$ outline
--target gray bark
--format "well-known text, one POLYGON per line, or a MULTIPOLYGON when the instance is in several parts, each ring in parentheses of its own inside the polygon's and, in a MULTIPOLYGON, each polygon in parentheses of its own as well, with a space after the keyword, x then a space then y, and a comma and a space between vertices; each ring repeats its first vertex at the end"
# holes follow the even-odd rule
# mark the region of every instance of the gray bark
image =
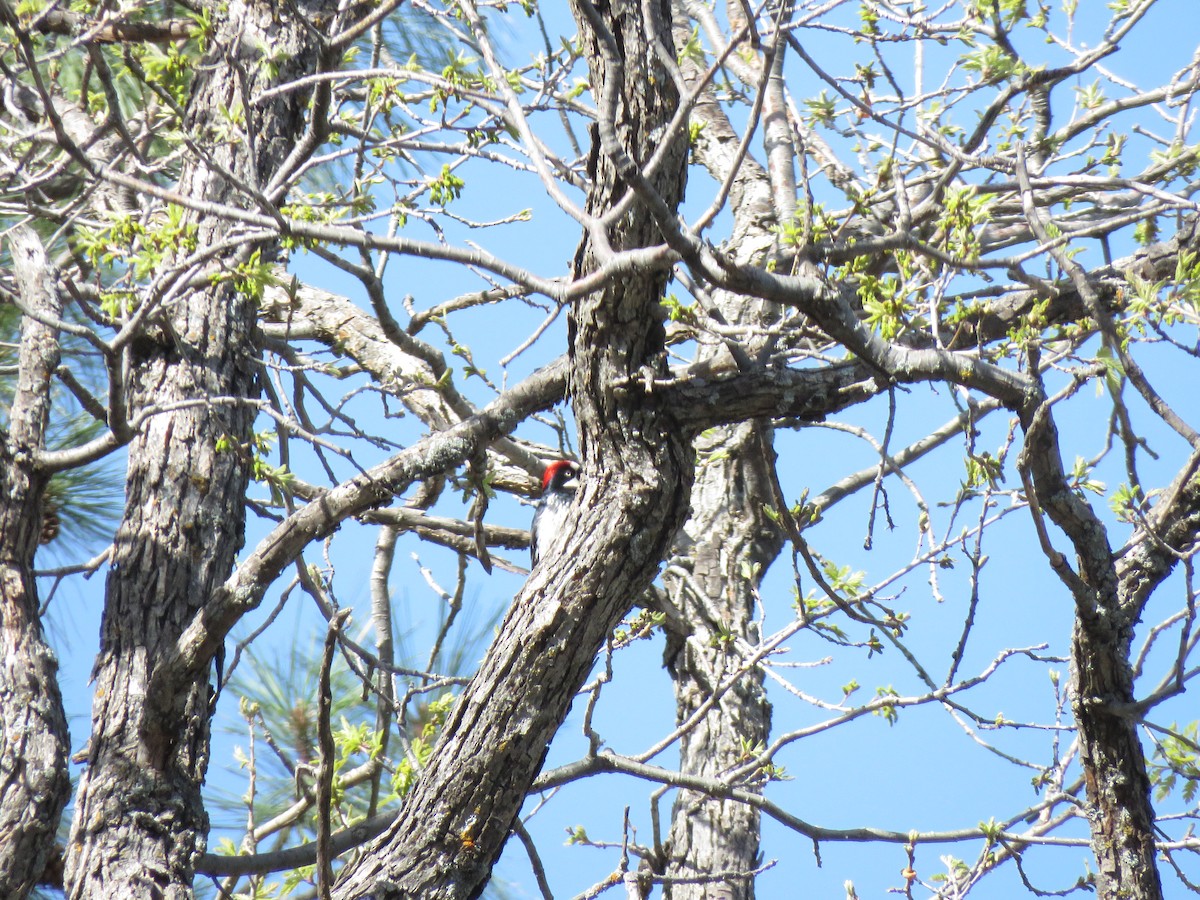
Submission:
MULTIPOLYGON (((663 581, 680 616, 668 618, 668 628, 679 622, 685 628, 669 633, 666 664, 675 682, 678 723, 687 722, 719 692, 719 698, 680 742, 680 770, 686 774, 718 779, 746 765, 747 753, 767 745, 771 715, 760 667, 738 673, 748 649, 759 642, 755 590, 781 548, 780 532, 763 511, 774 506, 772 428, 765 421, 710 428, 696 442, 698 464, 690 517, 673 549, 676 565, 687 570, 687 578, 668 573, 663 581)), ((666 875, 681 880, 722 874, 722 880, 670 882, 663 892, 675 900, 753 900, 753 872, 759 860, 760 814, 751 806, 686 790, 679 792, 673 810, 666 875)), ((765 169, 751 157, 738 158, 739 138, 710 90, 704 90, 691 112, 695 157, 718 182, 732 176, 730 199, 735 224, 728 244, 734 259, 741 265, 766 265, 777 249, 772 227, 790 217, 790 205, 777 210, 776 196, 794 204, 794 179, 789 176, 793 151, 777 134, 771 146, 776 160, 778 191, 765 169)), ((716 290, 708 317, 745 327, 767 326, 779 320, 777 305, 716 290)), ((697 358, 700 366, 732 368, 731 351, 751 359, 765 346, 763 339, 742 339, 731 349, 711 337, 697 358)), ((692 59, 680 64, 689 87, 700 86, 705 71, 692 59)), ((686 41, 691 33, 677 3, 676 41, 686 41)), ((761 777, 753 775, 738 787, 761 791, 761 777)))
POLYGON ((43 635, 33 563, 42 528, 42 500, 48 477, 37 465, 37 453, 43 449, 50 406, 50 381, 59 359, 58 333, 51 323, 60 317, 62 304, 43 248, 34 231, 22 226, 9 234, 14 273, 25 315, 22 325, 17 384, 9 416, 7 433, 0 429, 0 897, 24 898, 41 875, 51 853, 60 816, 70 794, 67 760, 69 741, 57 675, 57 662, 43 635))
MULTIPOLYGON (((480 894, 546 752, 546 748, 591 669, 596 651, 635 598, 646 588, 686 510, 691 468, 691 449, 659 399, 644 392, 642 374, 665 374, 664 334, 658 311, 667 271, 644 269, 614 280, 579 303, 571 317, 572 395, 584 460, 584 479, 576 500, 577 525, 537 567, 514 602, 476 677, 457 701, 431 759, 393 826, 347 871, 334 896, 345 898, 472 898, 480 894)), ((584 34, 596 95, 613 101, 612 118, 600 123, 587 208, 593 216, 607 211, 637 174, 627 166, 645 161, 662 141, 655 133, 673 114, 677 100, 671 81, 656 63, 656 53, 670 53, 669 8, 652 3, 650 21, 643 20, 641 4, 624 4, 618 9, 582 2, 574 8, 584 34)), ((606 229, 607 244, 615 251, 657 244, 660 234, 648 207, 639 201, 606 229)), ((678 140, 647 187, 673 210, 681 198, 686 147, 678 140)), ((577 258, 577 275, 604 265, 607 251, 586 239, 577 258)))
MULTIPOLYGON (((173 655, 181 632, 230 573, 242 543, 253 409, 245 401, 256 395, 257 360, 251 337, 256 309, 254 299, 225 279, 164 306, 131 348, 127 394, 132 415, 153 412, 130 444, 125 515, 117 533, 94 676, 96 688, 88 766, 81 780, 66 867, 67 893, 74 898, 106 896, 189 898, 195 861, 204 849, 208 822, 199 792, 208 764, 210 697, 207 664, 178 688, 172 679, 155 680, 156 669, 173 655), (169 693, 152 690, 162 682, 173 685, 169 693)), ((247 196, 240 184, 264 190, 301 137, 309 93, 293 90, 253 104, 247 101, 265 88, 296 79, 318 68, 322 50, 313 20, 336 27, 334 2, 313 2, 283 7, 268 3, 231 3, 217 24, 209 52, 195 80, 185 126, 209 156, 187 160, 176 190, 189 198, 244 208, 259 201, 247 196), (245 135, 231 137, 228 110, 245 109, 245 135)), ((234 225, 216 215, 191 212, 200 248, 216 246, 232 237, 234 225)), ((245 260, 254 246, 243 244, 238 259, 245 260)))
MULTIPOLYGON (((690 569, 688 579, 666 576, 667 589, 689 631, 668 639, 668 666, 676 686, 677 720, 685 723, 719 692, 721 697, 680 740, 680 770, 686 774, 726 781, 728 773, 745 765, 748 753, 765 746, 769 738, 771 711, 758 666, 738 674, 748 648, 759 642, 755 590, 764 571, 780 550, 778 531, 762 511, 772 495, 763 450, 767 426, 747 424, 714 429, 696 442, 699 459, 691 516, 674 550, 690 569)), ((748 804, 681 789, 674 805, 667 875, 678 879, 724 873, 721 882, 672 883, 664 892, 674 900, 721 897, 730 900, 748 900, 754 896, 753 870, 759 859, 759 812, 748 804)), ((763 781, 754 773, 738 787, 758 792, 763 781)))
POLYGON ((1076 720, 1088 805, 1087 813, 1097 865, 1096 890, 1101 900, 1156 900, 1164 895, 1156 863, 1154 819, 1148 774, 1137 730, 1130 651, 1134 627, 1143 607, 1134 597, 1125 597, 1107 531, 1090 506, 1066 485, 1056 427, 1049 407, 1032 398, 1020 415, 1027 435, 1020 462, 1031 478, 1035 497, 1045 514, 1067 534, 1077 555, 1077 571, 1056 550, 1049 553, 1051 564, 1073 594, 1076 611, 1071 650, 1073 682, 1072 709, 1076 720))

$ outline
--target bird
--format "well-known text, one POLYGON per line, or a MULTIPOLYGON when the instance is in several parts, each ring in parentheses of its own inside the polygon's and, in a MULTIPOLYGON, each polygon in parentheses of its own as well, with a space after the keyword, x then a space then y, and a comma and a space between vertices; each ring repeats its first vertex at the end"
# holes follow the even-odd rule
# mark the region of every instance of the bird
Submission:
POLYGON ((567 513, 578 487, 580 470, 577 464, 569 460, 556 460, 546 467, 542 480, 543 491, 532 520, 531 531, 531 562, 536 565, 567 522, 567 513))

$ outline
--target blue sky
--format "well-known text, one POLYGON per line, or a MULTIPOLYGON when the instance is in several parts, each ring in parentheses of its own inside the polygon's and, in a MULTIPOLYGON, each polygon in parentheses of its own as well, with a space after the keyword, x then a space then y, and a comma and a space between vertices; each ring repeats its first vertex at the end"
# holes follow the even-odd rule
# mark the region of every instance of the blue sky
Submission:
MULTIPOLYGON (((1012 766, 983 748, 939 707, 903 710, 894 726, 874 715, 797 743, 779 757, 791 780, 770 785, 767 795, 803 819, 827 827, 871 826, 896 830, 964 828, 1015 813, 1034 800, 1030 770, 1012 766)), ((1065 656, 1070 638, 1071 600, 1039 555, 1025 511, 1016 511, 987 537, 984 585, 960 677, 978 673, 1004 648, 1044 646, 1044 657, 1065 656)), ((641 842, 650 840, 648 798, 655 786, 613 775, 564 788, 529 820, 556 896, 573 897, 613 871, 619 851, 564 845, 565 830, 583 824, 593 839, 620 842, 622 811, 627 806, 641 842)), ((456 210, 487 221, 530 207, 532 220, 492 231, 448 230, 451 241, 470 240, 545 275, 566 274, 578 239, 578 227, 551 205, 534 176, 470 164, 461 170, 468 183, 456 210)), ((825 842, 818 868, 811 843, 771 822, 764 827, 763 855, 777 864, 757 882, 761 900, 792 897, 841 898, 845 881, 852 879, 861 898, 878 897, 903 884, 904 847, 825 842)), ((674 702, 657 637, 617 653, 615 676, 598 707, 597 727, 615 752, 638 753, 672 728, 674 702)), ((815 550, 876 582, 913 558, 918 510, 905 488, 892 479, 886 482, 895 531, 878 524, 871 551, 863 549, 869 488, 835 508, 807 534, 815 550)), ((943 602, 930 596, 928 567, 919 567, 887 591, 914 619, 908 643, 937 680, 943 678, 962 622, 969 588, 964 553, 950 550, 956 568, 938 571, 943 602)), ((485 308, 455 316, 455 332, 493 379, 513 383, 565 349, 565 321, 561 316, 535 345, 503 371, 498 364, 543 318, 546 312, 511 300, 499 311, 485 308)), ((873 656, 837 651, 814 634, 801 632, 788 642, 790 662, 824 664, 781 672, 805 692, 836 704, 844 684, 857 679, 863 695, 888 685, 905 695, 922 690, 894 648, 873 656)), ((86 684, 96 646, 103 589, 103 574, 63 587, 51 611, 76 750, 86 739, 89 697, 86 684)), ((850 435, 814 427, 779 436, 780 474, 786 497, 815 496, 853 468, 870 467, 877 458, 869 446, 850 435)), ((1019 658, 1006 661, 993 681, 968 697, 980 715, 1051 726, 1056 716, 1052 669, 1066 680, 1067 665, 1019 658)), ((1187 0, 1160 3, 1110 68, 1143 85, 1155 83, 1192 57, 1195 30, 1177 27, 1192 11, 1187 0)), ((438 622, 441 608, 418 569, 425 565, 443 586, 454 584, 454 556, 429 544, 403 545, 393 575, 393 592, 418 648, 438 622)), ((411 293, 419 309, 481 285, 480 279, 446 263, 394 258, 387 272, 387 289, 397 299, 411 293)), ((368 528, 348 523, 333 554, 339 600, 356 607, 355 623, 365 626, 373 535, 368 528)), ((1103 444, 1109 399, 1087 387, 1059 412, 1065 459, 1094 456, 1103 444)), ((949 389, 918 386, 903 395, 893 446, 900 446, 956 413, 949 389)), ((1063 889, 1088 870, 1090 851, 1083 847, 1031 852, 1027 870, 1043 890, 1063 889)), ((961 445, 953 444, 912 467, 912 476, 930 500, 950 498, 964 476, 961 445)), ((1184 418, 1197 422, 1197 396, 1174 354, 1150 353, 1146 369, 1184 418)), ((1056 732, 1045 727, 977 732, 1003 750, 1040 762, 1048 761, 1056 732)), ((790 621, 795 583, 787 557, 776 562, 762 591, 769 631, 790 621)), ((520 578, 497 571, 487 578, 476 567, 466 601, 483 615, 503 609, 520 586, 520 578)), ((306 599, 296 596, 269 641, 275 651, 308 644, 308 634, 322 627, 306 599)), ((512 898, 538 896, 520 845, 512 841, 496 871, 512 898)), ((829 717, 772 685, 776 735, 829 717)), ((1150 431, 1160 462, 1143 461, 1143 478, 1156 485, 1181 464, 1186 448, 1174 435, 1150 431)), ((236 795, 245 784, 227 770, 238 739, 220 731, 215 740, 210 785, 236 795)), ((549 752, 550 767, 578 758, 585 749, 578 705, 549 752)), ((514 12, 504 44, 509 62, 521 62, 540 49, 540 37, 514 12)), ((295 256, 292 267, 303 279, 355 295, 348 279, 311 257, 295 256)), ((938 858, 947 853, 972 860, 980 843, 920 848, 916 870, 925 880, 944 867, 938 858)), ((986 879, 972 897, 1007 898, 1023 890, 1013 866, 986 879)), ((882 434, 888 413, 883 398, 837 418, 882 434)), ((807 48, 832 71, 844 63, 848 39, 829 36, 807 48)), ((1007 416, 995 415, 982 424, 978 447, 997 453, 1009 428, 1007 416)), ((530 511, 511 500, 495 502, 495 522, 524 525, 530 511)), ((1178 605, 1178 583, 1165 585, 1146 622, 1178 605)), ((706 206, 713 185, 694 172, 688 208, 706 206)), ((1196 717, 1186 701, 1176 701, 1154 715, 1162 723, 1196 717)), ((800 97, 817 88, 814 77, 793 65, 788 82, 800 97)), ((1125 479, 1112 456, 1094 474, 1111 488, 1125 479)), ((477 403, 487 400, 488 391, 460 376, 456 381, 477 403)), ((395 420, 394 440, 415 440, 412 423, 395 420)), ((1152 684, 1167 657, 1163 649, 1147 672, 1152 684)), ((934 512, 934 533, 949 526, 944 508, 934 512)), ((274 602, 273 596, 241 630, 246 634, 274 602)), ((365 398, 351 407, 368 416, 378 412, 365 398)), ((263 524, 252 521, 248 547, 264 533, 263 524)), ((522 435, 547 440, 549 429, 529 428, 522 435)), ((673 748, 654 761, 674 766, 673 748)), ((1082 823, 1060 834, 1086 837, 1082 823)), ((361 464, 375 462, 370 450, 359 450, 361 464)), ((955 527, 973 524, 976 506, 955 527)), ((1128 530, 1116 525, 1114 543, 1128 530)), ((669 793, 660 806, 667 820, 669 793)))

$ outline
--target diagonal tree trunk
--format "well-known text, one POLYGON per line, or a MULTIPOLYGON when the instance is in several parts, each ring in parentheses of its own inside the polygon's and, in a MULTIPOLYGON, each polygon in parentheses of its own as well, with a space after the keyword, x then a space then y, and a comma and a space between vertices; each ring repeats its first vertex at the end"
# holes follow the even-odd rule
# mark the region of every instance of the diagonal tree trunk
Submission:
MULTIPOLYGON (((218 274, 207 286, 165 304, 149 329, 130 347, 130 372, 125 387, 131 416, 151 414, 130 444, 125 515, 117 533, 94 676, 96 687, 88 767, 81 781, 65 869, 69 897, 190 897, 195 859, 203 852, 208 824, 200 793, 208 762, 210 695, 207 672, 170 697, 147 692, 155 668, 171 654, 181 631, 230 573, 244 538, 244 500, 250 460, 250 444, 258 363, 251 338, 256 309, 253 294, 218 274)), ((243 186, 264 190, 300 139, 311 94, 302 90, 283 91, 259 101, 259 92, 316 71, 323 57, 322 34, 337 29, 336 2, 286 4, 234 2, 217 17, 209 51, 193 85, 185 127, 211 155, 189 158, 180 176, 177 192, 193 200, 246 208, 253 203, 243 186), (242 110, 244 133, 238 135, 236 110, 242 110)), ((234 224, 215 215, 188 212, 199 249, 216 248, 234 234, 234 224)), ((226 273, 255 249, 253 243, 239 247, 240 257, 218 249, 226 273)))
POLYGON ((25 316, 22 326, 17 386, 9 415, 7 434, 0 430, 0 897, 23 898, 42 874, 71 788, 66 764, 69 742, 57 675, 57 662, 43 637, 33 563, 42 525, 42 500, 48 477, 36 465, 36 454, 43 449, 50 406, 50 381, 59 359, 58 334, 50 323, 61 316, 61 301, 42 246, 34 231, 21 226, 10 233, 13 267, 25 316))
MULTIPOLYGON (((644 391, 645 378, 665 374, 664 334, 659 307, 668 272, 665 266, 628 271, 579 302, 571 316, 572 397, 585 464, 575 526, 539 564, 514 602, 478 673, 455 705, 433 755, 394 825, 345 873, 334 896, 346 898, 472 898, 480 895, 554 734, 592 668, 596 651, 651 579, 686 510, 692 462, 688 436, 675 426, 661 399, 644 391)), ((628 165, 641 166, 662 143, 661 130, 674 114, 678 100, 672 82, 656 60, 671 52, 668 4, 594 3, 581 0, 573 5, 583 33, 593 89, 602 106, 587 209, 595 217, 608 212, 638 175, 628 165)), ((577 276, 604 266, 614 253, 659 243, 659 230, 646 204, 636 199, 601 235, 586 238, 577 257, 577 276)), ((682 197, 686 147, 682 139, 669 147, 648 186, 673 211, 682 197)))

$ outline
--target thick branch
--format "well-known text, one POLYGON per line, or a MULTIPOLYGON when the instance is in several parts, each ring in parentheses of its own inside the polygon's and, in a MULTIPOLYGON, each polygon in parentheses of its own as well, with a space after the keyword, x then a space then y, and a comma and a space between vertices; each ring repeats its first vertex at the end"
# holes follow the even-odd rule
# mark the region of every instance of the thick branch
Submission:
POLYGON ((475 416, 445 431, 434 433, 388 460, 308 502, 273 529, 183 631, 173 652, 156 668, 151 683, 153 691, 168 697, 172 688, 192 673, 205 669, 231 629, 246 612, 257 607, 270 584, 312 541, 324 538, 348 518, 387 503, 415 481, 448 471, 500 436, 510 433, 526 417, 552 403, 561 395, 566 374, 565 360, 539 371, 504 394, 475 416))

